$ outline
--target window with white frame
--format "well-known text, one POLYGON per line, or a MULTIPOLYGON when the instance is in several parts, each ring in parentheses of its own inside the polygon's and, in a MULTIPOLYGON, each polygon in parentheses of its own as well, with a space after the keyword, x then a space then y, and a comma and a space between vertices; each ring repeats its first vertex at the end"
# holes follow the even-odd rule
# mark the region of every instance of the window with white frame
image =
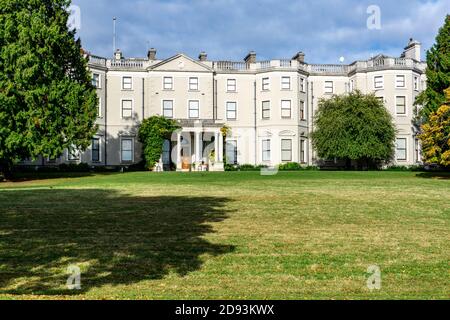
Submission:
POLYGON ((376 97, 384 106, 384 97, 380 96, 382 97, 376 97))
POLYGON ((227 79, 227 92, 236 92, 236 79, 227 79))
POLYGON ((131 138, 122 138, 121 141, 121 161, 124 162, 132 162, 133 160, 133 139, 131 138))
POLYGON ((266 78, 263 78, 262 81, 262 90, 264 91, 268 91, 270 88, 270 80, 267 76, 266 78))
POLYGON ((418 91, 419 89, 419 77, 415 76, 414 77, 414 90, 418 91))
POLYGON ((133 104, 132 100, 122 100, 122 118, 131 118, 132 116, 133 104))
POLYGON ((227 102, 226 105, 226 115, 228 120, 236 120, 237 116, 237 103, 235 102, 227 102))
POLYGON ((189 103, 189 118, 199 118, 199 101, 197 100, 190 100, 189 103))
POLYGON ((173 118, 173 100, 163 100, 163 116, 167 118, 173 118))
POLYGON ((76 161, 80 160, 80 151, 74 146, 73 146, 69 149, 68 150, 68 158, 67 156, 68 161, 76 161))
POLYGON ((262 118, 265 119, 270 119, 270 101, 263 101, 262 104, 262 118))
POLYGON ((100 78, 100 74, 94 73, 92 76, 92 85, 96 88, 100 88, 101 86, 100 78))
POLYGON ((405 138, 397 138, 396 141, 396 159, 400 161, 404 161, 407 160, 407 139, 405 138))
POLYGON ((237 164, 237 141, 235 140, 227 140, 226 143, 226 158, 227 164, 237 164))
POLYGON ((290 90, 291 88, 291 78, 287 76, 283 76, 281 79, 281 89, 284 90, 290 90))
POLYGON ((198 91, 199 89, 199 79, 196 77, 190 77, 189 80, 189 90, 192 91, 198 91))
POLYGON ((300 139, 300 163, 306 163, 306 140, 304 139, 300 139))
POLYGON ((281 103, 281 117, 284 118, 291 118, 291 101, 289 100, 282 100, 281 103))
POLYGON ((262 140, 262 161, 270 161, 271 159, 271 140, 269 139, 264 139, 266 140, 262 140))
POLYGON ((100 139, 95 137, 92 140, 91 150, 91 154, 92 162, 99 162, 100 160, 100 139))
POLYGON ((281 161, 283 162, 287 162, 292 161, 292 139, 282 139, 281 142, 281 161))
POLYGON ((97 111, 97 117, 100 117, 98 118, 102 117, 102 100, 100 96, 98 100, 97 111))
POLYGON ((406 97, 404 96, 396 96, 396 114, 401 115, 405 115, 406 113, 406 97))
POLYGON ((305 80, 304 78, 300 78, 300 90, 301 92, 305 92, 305 80))
POLYGON ((299 104, 299 116, 300 120, 306 120, 305 103, 304 101, 300 101, 299 104))
POLYGON ((163 89, 166 90, 172 90, 173 88, 173 77, 164 77, 163 80, 163 89))
POLYGON ((132 90, 132 77, 127 76, 122 78, 122 89, 125 90, 132 90))
POLYGON ((352 92, 354 91, 355 87, 355 85, 354 80, 350 80, 349 87, 349 91, 352 92))
POLYGON ((374 88, 377 89, 382 89, 384 86, 384 80, 383 76, 375 76, 374 79, 374 88))
POLYGON ((395 84, 396 88, 405 88, 406 86, 405 79, 405 75, 396 75, 395 84))
POLYGON ((334 85, 333 81, 325 81, 324 88, 324 93, 327 94, 333 94, 334 90, 334 85))

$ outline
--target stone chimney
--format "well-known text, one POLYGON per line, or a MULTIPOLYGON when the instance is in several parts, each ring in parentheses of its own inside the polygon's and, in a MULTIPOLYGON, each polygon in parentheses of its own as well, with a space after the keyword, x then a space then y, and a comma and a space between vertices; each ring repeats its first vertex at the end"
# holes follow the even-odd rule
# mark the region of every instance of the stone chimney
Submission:
POLYGON ((248 55, 244 58, 244 61, 248 64, 255 64, 256 62, 256 52, 254 51, 250 51, 248 55))
POLYGON ((401 56, 405 58, 409 58, 413 59, 417 61, 421 61, 421 43, 417 41, 412 38, 411 37, 407 46, 406 46, 402 55, 401 56))
POLYGON ((302 52, 298 52, 292 59, 292 60, 296 60, 300 63, 305 63, 305 54, 302 52))
POLYGON ((123 59, 123 55, 120 49, 119 50, 118 48, 114 54, 114 59, 117 60, 121 60, 123 59))
POLYGON ((154 61, 152 60, 156 60, 156 56, 157 50, 155 48, 151 48, 150 50, 149 48, 147 55, 148 59, 154 61))
POLYGON ((207 61, 207 54, 203 51, 201 52, 200 53, 198 59, 202 62, 207 61))

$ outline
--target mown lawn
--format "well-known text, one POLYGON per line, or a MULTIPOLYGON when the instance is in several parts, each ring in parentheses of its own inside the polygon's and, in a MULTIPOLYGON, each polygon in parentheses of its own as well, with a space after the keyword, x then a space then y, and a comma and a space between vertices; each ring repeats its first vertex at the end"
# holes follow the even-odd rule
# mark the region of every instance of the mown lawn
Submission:
POLYGON ((450 299, 450 177, 407 172, 286 172, 273 176, 261 176, 256 172, 188 174, 170 173, 156 174, 136 173, 95 175, 80 177, 46 179, 0 184, 0 299, 310 299, 450 299), (81 269, 81 290, 68 290, 66 285, 68 265, 78 265, 81 269), (382 285, 380 290, 368 290, 367 285, 367 267, 377 265, 381 270, 382 285))

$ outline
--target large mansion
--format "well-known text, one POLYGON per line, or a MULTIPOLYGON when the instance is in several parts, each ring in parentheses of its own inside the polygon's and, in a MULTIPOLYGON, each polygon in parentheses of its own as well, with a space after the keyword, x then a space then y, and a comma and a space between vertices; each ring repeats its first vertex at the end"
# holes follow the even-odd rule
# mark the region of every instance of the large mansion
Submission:
POLYGON ((84 162, 94 166, 127 166, 141 161, 141 148, 137 135, 139 124, 143 119, 155 115, 161 115, 178 120, 183 128, 165 142, 159 168, 187 170, 203 167, 213 171, 222 171, 224 160, 232 164, 248 164, 273 166, 287 162, 296 162, 307 165, 315 165, 319 160, 311 146, 310 135, 314 129, 313 116, 320 99, 358 89, 365 93, 374 92, 384 103, 393 116, 397 130, 395 165, 411 165, 420 162, 420 148, 412 122, 414 99, 425 86, 425 64, 421 60, 421 44, 411 39, 401 56, 397 57, 378 55, 368 60, 354 62, 350 64, 308 64, 303 53, 299 52, 290 59, 259 61, 255 52, 250 52, 243 61, 211 61, 203 51, 196 60, 181 53, 166 59, 158 59, 156 50, 150 49, 146 58, 125 58, 119 49, 111 59, 94 56, 89 56, 89 67, 93 75, 93 82, 97 89, 99 100, 98 120, 99 130, 88 150, 82 153, 66 153, 58 159, 41 159, 39 164, 71 163, 84 162), (225 139, 221 138, 221 130, 226 125, 230 130, 225 139))

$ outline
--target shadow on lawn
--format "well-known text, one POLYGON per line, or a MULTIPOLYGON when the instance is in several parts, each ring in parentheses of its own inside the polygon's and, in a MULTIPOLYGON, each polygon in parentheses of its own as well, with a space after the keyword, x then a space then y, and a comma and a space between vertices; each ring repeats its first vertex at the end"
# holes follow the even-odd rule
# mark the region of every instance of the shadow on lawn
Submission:
POLYGON ((112 190, 87 189, 73 190, 45 190, 6 191, 0 192, 0 265, 0 292, 14 294, 79 294, 80 290, 66 291, 67 267, 72 264, 79 265, 82 271, 81 278, 82 292, 103 285, 131 284, 147 279, 160 279, 172 272, 182 276, 199 269, 202 264, 201 256, 205 254, 215 256, 234 251, 234 246, 211 243, 204 239, 205 235, 214 232, 211 224, 219 222, 227 218, 228 211, 224 208, 229 199, 213 197, 178 197, 174 196, 136 197, 124 195, 112 190))
POLYGON ((433 179, 448 180, 450 180, 450 172, 422 172, 424 173, 420 173, 416 174, 416 177, 433 179))

